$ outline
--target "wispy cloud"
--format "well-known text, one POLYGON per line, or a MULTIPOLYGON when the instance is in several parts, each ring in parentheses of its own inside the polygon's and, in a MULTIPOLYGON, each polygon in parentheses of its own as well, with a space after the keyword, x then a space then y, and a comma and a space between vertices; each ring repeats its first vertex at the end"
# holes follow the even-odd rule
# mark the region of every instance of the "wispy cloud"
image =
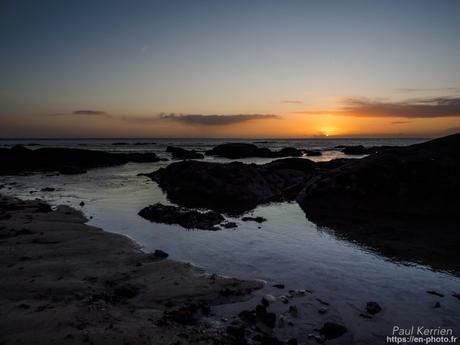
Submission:
POLYGON ((157 117, 163 121, 170 121, 182 123, 190 125, 222 126, 240 123, 255 120, 277 119, 279 115, 269 114, 248 114, 226 115, 215 115, 193 114, 161 114, 157 117))
POLYGON ((460 87, 445 87, 443 88, 399 88, 395 89, 396 92, 401 93, 408 93, 427 92, 441 91, 456 92, 460 92, 460 87))
POLYGON ((367 99, 365 98, 348 98, 342 101, 342 106, 335 110, 328 110, 293 112, 300 114, 320 114, 343 115, 361 117, 389 117, 412 118, 460 117, 460 98, 440 97, 434 98, 421 98, 408 100, 400 102, 391 102, 367 99))
POLYGON ((98 116, 103 115, 107 115, 109 114, 104 111, 94 110, 76 110, 72 112, 72 114, 77 115, 94 115, 98 116))
POLYGON ((410 121, 392 121, 391 124, 396 125, 407 124, 412 122, 410 121))
POLYGON ((112 116, 108 113, 104 111, 96 110, 75 110, 71 112, 54 113, 50 114, 47 115, 52 116, 70 116, 75 115, 82 116, 80 115, 95 116, 103 116, 108 117, 112 116))
POLYGON ((282 100, 281 103, 288 104, 303 104, 304 102, 300 100, 282 100))
POLYGON ((210 126, 224 126, 256 120, 279 119, 279 115, 269 114, 246 114, 226 115, 214 114, 210 115, 200 114, 186 114, 164 113, 157 114, 150 116, 122 115, 113 115, 107 112, 98 110, 76 110, 71 112, 48 114, 50 116, 81 116, 85 115, 92 116, 101 116, 116 120, 120 120, 133 123, 147 124, 151 123, 170 122, 182 123, 188 125, 193 125, 197 126, 201 125, 210 126))

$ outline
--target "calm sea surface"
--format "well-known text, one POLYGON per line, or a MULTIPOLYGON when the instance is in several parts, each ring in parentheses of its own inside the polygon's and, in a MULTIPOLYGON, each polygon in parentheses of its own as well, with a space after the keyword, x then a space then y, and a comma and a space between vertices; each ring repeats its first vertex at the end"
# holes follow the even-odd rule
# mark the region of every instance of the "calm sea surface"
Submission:
MULTIPOLYGON (((141 208, 156 202, 169 203, 155 182, 136 174, 154 171, 170 162, 131 164, 115 167, 90 170, 87 174, 70 176, 48 174, 44 175, 0 177, 0 184, 6 184, 0 191, 23 198, 42 198, 53 204, 67 204, 81 209, 91 219, 88 223, 109 231, 129 236, 147 251, 163 248, 174 259, 190 262, 211 272, 245 278, 255 278, 267 281, 267 287, 257 294, 282 295, 285 291, 270 287, 275 283, 284 283, 287 289, 309 289, 314 293, 291 301, 300 308, 300 317, 295 322, 295 326, 278 330, 281 336, 294 336, 306 340, 312 329, 330 320, 345 324, 350 331, 335 343, 372 344, 385 343, 385 338, 396 324, 401 327, 419 326, 452 328, 455 335, 460 336, 460 301, 450 295, 460 292, 460 278, 445 272, 435 272, 426 267, 407 263, 393 262, 353 243, 336 238, 329 229, 321 229, 307 219, 296 203, 271 204, 259 207, 249 214, 266 217, 269 221, 260 224, 229 218, 238 224, 238 228, 212 232, 195 230, 189 231, 177 226, 152 223, 136 215, 141 208), (371 320, 358 315, 363 312, 367 301, 377 301, 384 309, 371 320), (324 305, 317 298, 329 303, 327 314, 321 315, 316 311, 324 305), (427 294, 426 290, 435 290, 444 294, 442 298, 427 294), (43 187, 54 187, 57 191, 48 193, 40 192, 43 187), (432 308, 439 300, 441 308, 432 308), (78 206, 81 201, 85 202, 85 207, 78 206)), ((226 140, 121 139, 117 140, 50 140, 0 141, 0 145, 31 144, 30 148, 46 147, 73 147, 117 151, 152 151, 163 157, 169 157, 164 148, 169 145, 204 151, 226 140)), ((408 139, 339 140, 320 139, 316 140, 244 140, 274 149, 290 146, 299 148, 323 150, 321 161, 344 156, 333 147, 340 145, 407 145, 424 140, 408 139)), ((226 315, 235 305, 216 308, 217 314, 226 315)), ((245 162, 264 163, 267 159, 244 159, 245 162)), ((206 157, 207 161, 225 161, 229 160, 206 157)), ((281 305, 275 307, 282 311, 288 307, 281 305)))

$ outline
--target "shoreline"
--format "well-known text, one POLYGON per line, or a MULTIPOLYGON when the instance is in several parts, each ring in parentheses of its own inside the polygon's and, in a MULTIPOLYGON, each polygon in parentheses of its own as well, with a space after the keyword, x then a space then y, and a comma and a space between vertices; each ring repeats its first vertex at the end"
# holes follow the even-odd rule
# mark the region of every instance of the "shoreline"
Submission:
POLYGON ((186 333, 189 341, 197 344, 208 343, 195 329, 205 329, 212 334, 212 338, 221 338, 223 331, 213 327, 199 319, 210 314, 210 306, 248 300, 251 292, 264 286, 261 281, 247 281, 210 274, 192 265, 166 259, 164 252, 143 253, 130 238, 86 225, 82 213, 66 206, 59 206, 53 211, 49 205, 39 201, 24 201, 9 197, 0 197, 0 251, 3 265, 1 271, 2 306, 0 332, 3 344, 16 343, 26 344, 77 343, 145 344, 153 341, 157 344, 169 344, 179 340, 186 333))

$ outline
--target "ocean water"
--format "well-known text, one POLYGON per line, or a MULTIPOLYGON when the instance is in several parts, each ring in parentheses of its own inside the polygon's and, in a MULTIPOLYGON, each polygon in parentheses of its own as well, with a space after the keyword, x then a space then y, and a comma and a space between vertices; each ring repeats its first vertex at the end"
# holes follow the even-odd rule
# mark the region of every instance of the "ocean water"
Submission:
MULTIPOLYGON (((276 333, 285 338, 294 336, 306 342, 312 342, 307 335, 327 321, 334 321, 346 325, 350 332, 330 343, 351 344, 383 344, 394 326, 406 327, 415 326, 452 328, 456 336, 460 335, 460 300, 453 297, 452 293, 460 293, 460 278, 447 272, 434 271, 427 267, 405 262, 394 262, 354 243, 337 238, 329 229, 319 228, 308 219, 296 203, 279 203, 260 206, 249 214, 268 218, 264 223, 243 222, 238 218, 228 218, 238 224, 238 228, 219 231, 186 230, 178 226, 152 223, 136 215, 141 208, 156 202, 170 203, 154 181, 136 174, 153 171, 171 162, 152 163, 132 163, 121 166, 89 170, 88 174, 68 176, 50 174, 0 177, 0 184, 6 184, 0 192, 24 198, 42 198, 55 205, 66 204, 79 208, 90 218, 89 224, 130 237, 146 251, 161 249, 167 251, 173 259, 190 262, 213 273, 252 279, 261 279, 267 282, 266 287, 249 302, 215 308, 216 314, 225 317, 238 308, 256 303, 263 294, 284 295, 288 289, 309 289, 312 293, 292 300, 291 304, 298 305, 300 317, 294 320, 295 326, 278 329, 276 333), (384 310, 371 319, 361 317, 367 301, 377 301, 384 310), (325 306, 318 299, 329 304, 326 314, 319 314, 318 309, 325 306), (445 294, 443 298, 427 294, 428 289, 445 294), (55 187, 55 192, 39 192, 43 187, 55 187), (273 288, 274 283, 286 284, 285 290, 273 288), (440 302, 441 308, 432 308, 436 302, 440 302), (78 206, 81 201, 86 204, 82 207, 78 206)), ((204 151, 220 142, 215 140, 134 140, 116 140, 128 145, 112 145, 113 140, 41 141, 34 140, 36 144, 44 146, 78 147, 116 151, 138 150, 155 152, 164 157, 170 157, 164 152, 167 144, 204 151), (140 141, 147 145, 134 145, 140 141)), ((252 140, 259 145, 275 149, 287 146, 323 150, 324 155, 315 159, 330 159, 344 156, 333 147, 340 145, 406 145, 422 141, 396 139, 344 140, 252 140)), ((287 305, 277 304, 273 307, 281 313, 287 309, 287 305)), ((264 163, 266 159, 245 159, 246 162, 264 163)), ((224 161, 228 160, 207 157, 209 161, 224 161)), ((3 141, 0 144, 11 145, 19 143, 3 141)))

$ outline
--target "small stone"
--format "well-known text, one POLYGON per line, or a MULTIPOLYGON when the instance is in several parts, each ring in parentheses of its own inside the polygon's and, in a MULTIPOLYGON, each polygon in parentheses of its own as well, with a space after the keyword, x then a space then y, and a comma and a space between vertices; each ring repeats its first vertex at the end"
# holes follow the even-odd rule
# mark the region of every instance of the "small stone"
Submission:
POLYGON ((440 308, 441 307, 440 302, 436 302, 434 306, 432 307, 435 308, 440 308))
POLYGON ((280 315, 278 319, 278 327, 280 328, 284 328, 286 324, 286 320, 287 320, 285 316, 284 315, 280 315))
POLYGON ((327 339, 333 339, 337 338, 341 336, 345 333, 347 332, 347 328, 342 325, 332 322, 326 322, 322 327, 320 330, 320 334, 324 336, 327 339))
POLYGON ((323 307, 319 309, 318 312, 320 314, 325 314, 328 310, 328 308, 324 307, 323 307))
POLYGON ((278 284, 274 284, 273 287, 280 289, 284 289, 285 287, 285 285, 280 283, 276 283, 278 284))
POLYGON ((368 313, 373 315, 379 313, 382 309, 380 305, 376 302, 371 301, 373 302, 368 302, 366 305, 366 309, 368 313))
POLYGON ((266 294, 262 299, 261 303, 268 306, 271 303, 273 303, 277 301, 276 297, 272 296, 273 295, 266 294))
POLYGON ((289 308, 289 313, 290 313, 292 317, 298 317, 298 313, 299 314, 297 306, 291 305, 289 308))

